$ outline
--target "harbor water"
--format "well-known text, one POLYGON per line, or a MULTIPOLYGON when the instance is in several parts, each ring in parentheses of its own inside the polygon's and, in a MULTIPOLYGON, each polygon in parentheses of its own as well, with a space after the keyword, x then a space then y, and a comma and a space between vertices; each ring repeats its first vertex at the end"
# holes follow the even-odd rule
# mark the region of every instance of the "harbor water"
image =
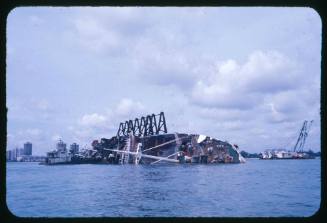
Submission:
POLYGON ((7 206, 14 215, 22 217, 142 217, 150 216, 169 217, 260 217, 311 216, 319 209, 321 193, 320 158, 309 160, 269 160, 247 159, 246 164, 186 165, 172 164, 144 165, 110 165, 92 164, 47 166, 36 163, 7 163, 7 206))

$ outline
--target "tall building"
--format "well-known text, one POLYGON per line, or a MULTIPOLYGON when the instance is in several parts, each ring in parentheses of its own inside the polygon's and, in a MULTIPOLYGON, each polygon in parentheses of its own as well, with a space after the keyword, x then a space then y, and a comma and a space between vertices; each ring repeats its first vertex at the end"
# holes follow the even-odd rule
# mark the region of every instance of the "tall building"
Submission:
POLYGON ((13 161, 16 160, 15 149, 7 151, 10 153, 8 153, 9 157, 9 160, 13 161))
POLYGON ((74 143, 70 145, 70 152, 73 154, 77 154, 79 151, 79 145, 75 143, 74 143))
POLYGON ((27 141, 24 145, 23 154, 20 155, 32 155, 32 143, 28 142, 27 141))
POLYGON ((9 150, 7 151, 6 152, 6 160, 11 160, 12 156, 12 152, 13 151, 9 150))
POLYGON ((60 139, 58 143, 56 145, 56 150, 59 151, 66 152, 67 148, 66 150, 66 144, 60 139))
POLYGON ((17 160, 17 157, 20 157, 24 155, 24 149, 22 148, 16 148, 14 149, 13 149, 11 153, 11 157, 10 160, 17 160))
POLYGON ((19 153, 19 149, 17 148, 16 148, 12 150, 11 157, 10 159, 12 160, 16 160, 17 156, 17 153, 19 153))
POLYGON ((19 148, 15 148, 15 152, 14 155, 15 153, 14 157, 16 157, 13 159, 17 160, 17 157, 21 156, 20 155, 21 149, 19 148))

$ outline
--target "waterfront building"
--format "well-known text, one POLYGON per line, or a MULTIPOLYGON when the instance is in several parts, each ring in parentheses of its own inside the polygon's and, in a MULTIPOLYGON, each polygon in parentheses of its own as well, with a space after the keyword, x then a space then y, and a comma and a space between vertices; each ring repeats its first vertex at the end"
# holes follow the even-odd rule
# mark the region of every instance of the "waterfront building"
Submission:
POLYGON ((15 150, 11 150, 10 157, 11 162, 12 161, 15 160, 16 155, 14 154, 16 154, 16 150, 14 149, 15 150))
POLYGON ((9 160, 11 160, 12 154, 12 150, 8 150, 7 152, 6 150, 6 158, 7 162, 9 160))
POLYGON ((70 152, 73 154, 78 154, 79 152, 79 145, 75 143, 74 143, 70 145, 70 152))
POLYGON ((14 159, 18 159, 16 158, 18 157, 20 153, 20 149, 19 148, 15 148, 14 159))
POLYGON ((15 160, 17 161, 21 161, 23 158, 24 155, 25 157, 24 152, 24 148, 20 148, 17 150, 16 148, 16 156, 15 160))
POLYGON ((32 156, 32 143, 28 142, 27 141, 24 145, 24 148, 17 148, 17 147, 11 150, 6 151, 6 160, 9 161, 30 162, 44 161, 46 157, 42 156, 32 156))
POLYGON ((27 141, 24 145, 23 154, 20 155, 32 155, 32 143, 28 142, 27 141))
POLYGON ((17 157, 17 161, 20 162, 45 162, 46 157, 44 156, 40 156, 26 155, 22 155, 24 156, 17 157))
POLYGON ((17 148, 14 149, 10 150, 9 149, 6 153, 6 160, 11 161, 15 161, 18 159, 16 158, 20 156, 22 152, 21 149, 17 148))
POLYGON ((13 159, 11 160, 16 160, 17 158, 18 155, 19 157, 19 149, 17 148, 16 147, 13 151, 13 159))

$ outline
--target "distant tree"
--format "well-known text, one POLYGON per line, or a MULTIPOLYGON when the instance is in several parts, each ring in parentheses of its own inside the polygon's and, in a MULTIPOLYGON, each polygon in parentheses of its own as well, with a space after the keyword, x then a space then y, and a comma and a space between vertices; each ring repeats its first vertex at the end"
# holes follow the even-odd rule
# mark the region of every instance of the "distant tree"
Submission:
POLYGON ((314 155, 314 153, 310 148, 309 151, 307 153, 310 155, 314 155))
POLYGON ((249 153, 245 152, 246 151, 241 151, 241 155, 245 158, 248 158, 249 153))

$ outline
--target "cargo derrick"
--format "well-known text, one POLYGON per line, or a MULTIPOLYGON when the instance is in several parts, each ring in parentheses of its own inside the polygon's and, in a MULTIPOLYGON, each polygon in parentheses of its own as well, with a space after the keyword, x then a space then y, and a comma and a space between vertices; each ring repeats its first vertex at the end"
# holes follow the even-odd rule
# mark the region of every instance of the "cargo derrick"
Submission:
POLYGON ((130 120, 120 123, 119 128, 117 132, 117 137, 129 136, 130 134, 141 137, 152 135, 157 135, 161 133, 167 133, 167 129, 164 114, 162 111, 161 113, 157 115, 153 114, 152 115, 148 115, 145 117, 141 117, 140 120, 137 118, 133 121, 134 120, 130 120), (156 117, 157 117, 159 116, 158 124, 157 125, 156 117))
POLYGON ((226 142, 202 135, 175 133, 170 135, 167 131, 166 120, 163 112, 157 115, 153 114, 120 123, 116 136, 109 139, 102 138, 98 144, 94 147, 107 163, 118 164, 124 164, 128 163, 139 164, 153 164, 161 162, 182 163, 240 163, 245 161, 236 147, 226 142))

